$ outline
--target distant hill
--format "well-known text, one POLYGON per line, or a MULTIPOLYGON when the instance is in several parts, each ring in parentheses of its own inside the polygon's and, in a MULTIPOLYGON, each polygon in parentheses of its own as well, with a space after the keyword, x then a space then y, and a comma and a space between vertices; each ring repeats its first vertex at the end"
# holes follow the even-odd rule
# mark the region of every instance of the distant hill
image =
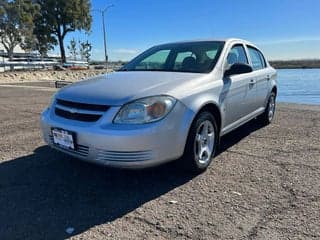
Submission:
POLYGON ((303 68, 320 68, 320 59, 314 59, 312 60, 285 60, 273 61, 269 61, 269 63, 275 68, 280 69, 284 69, 303 68))

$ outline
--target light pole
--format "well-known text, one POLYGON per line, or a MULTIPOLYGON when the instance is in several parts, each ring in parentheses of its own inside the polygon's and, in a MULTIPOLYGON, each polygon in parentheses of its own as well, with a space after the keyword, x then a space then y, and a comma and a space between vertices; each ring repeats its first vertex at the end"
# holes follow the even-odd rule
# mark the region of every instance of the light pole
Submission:
POLYGON ((106 43, 106 37, 105 20, 105 14, 108 9, 115 6, 113 5, 115 4, 112 4, 107 6, 103 9, 97 9, 93 11, 99 11, 101 13, 102 19, 103 32, 104 40, 104 49, 105 61, 107 64, 108 60, 107 50, 106 43))

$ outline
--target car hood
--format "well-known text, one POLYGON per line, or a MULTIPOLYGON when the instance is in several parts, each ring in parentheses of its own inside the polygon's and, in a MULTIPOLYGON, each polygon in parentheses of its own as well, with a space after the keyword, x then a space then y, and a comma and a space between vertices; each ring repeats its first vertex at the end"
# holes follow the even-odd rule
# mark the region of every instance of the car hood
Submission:
MULTIPOLYGON (((202 78, 205 74, 195 73, 165 72, 132 72, 117 72, 101 75, 79 82, 75 83, 63 88, 57 93, 56 97, 66 100, 85 103, 102 104, 113 106, 117 106, 139 98, 150 96, 166 94, 176 97, 179 95, 174 89, 181 89, 182 86, 195 81, 202 78)), ((187 89, 184 86, 183 89, 187 89)))

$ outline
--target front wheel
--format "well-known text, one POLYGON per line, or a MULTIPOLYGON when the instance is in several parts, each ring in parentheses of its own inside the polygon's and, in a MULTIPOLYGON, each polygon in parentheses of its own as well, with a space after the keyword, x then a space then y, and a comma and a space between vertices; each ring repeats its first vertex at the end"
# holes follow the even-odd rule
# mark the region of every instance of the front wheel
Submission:
POLYGON ((211 161, 217 150, 219 139, 219 135, 216 121, 214 117, 211 113, 207 112, 201 112, 196 118, 193 123, 190 129, 188 137, 183 156, 181 159, 181 163, 183 167, 189 170, 196 172, 201 172, 205 170, 210 165, 211 161))

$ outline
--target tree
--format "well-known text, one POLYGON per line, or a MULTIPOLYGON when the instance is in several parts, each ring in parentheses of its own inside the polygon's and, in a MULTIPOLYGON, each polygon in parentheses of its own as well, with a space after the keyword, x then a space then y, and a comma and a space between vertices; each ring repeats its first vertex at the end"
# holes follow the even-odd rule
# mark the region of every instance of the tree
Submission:
POLYGON ((58 44, 58 43, 55 37, 48 31, 48 27, 46 23, 46 20, 42 18, 41 13, 40 11, 39 13, 34 16, 35 27, 33 33, 35 35, 36 39, 36 49, 38 50, 42 57, 46 57, 48 51, 54 49, 54 46, 58 44))
POLYGON ((82 60, 85 59, 86 59, 87 62, 89 62, 91 56, 92 44, 87 41, 85 42, 80 43, 80 55, 82 60))
POLYGON ((90 11, 91 5, 90 0, 35 0, 40 6, 40 16, 36 22, 36 30, 40 29, 45 32, 45 35, 55 37, 60 47, 61 58, 62 62, 66 62, 66 58, 64 44, 64 39, 68 32, 72 32, 78 30, 84 30, 87 32, 89 32, 91 28, 92 17, 90 11))
POLYGON ((38 5, 32 3, 32 0, 12 0, 14 1, 6 0, 0 0, 0 41, 6 50, 10 61, 13 57, 14 49, 17 45, 28 50, 34 40, 33 29, 34 27, 33 16, 36 15, 39 9, 38 5))
POLYGON ((36 42, 35 40, 36 47, 36 51, 37 49, 42 57, 47 57, 47 55, 48 51, 54 49, 54 45, 57 45, 58 42, 57 41, 54 37, 47 33, 46 28, 40 27, 38 25, 38 27, 34 29, 34 34, 36 37, 36 42))
POLYGON ((74 60, 76 60, 78 52, 77 54, 77 43, 75 39, 74 38, 70 41, 70 45, 68 46, 67 47, 71 56, 73 59, 74 60))

